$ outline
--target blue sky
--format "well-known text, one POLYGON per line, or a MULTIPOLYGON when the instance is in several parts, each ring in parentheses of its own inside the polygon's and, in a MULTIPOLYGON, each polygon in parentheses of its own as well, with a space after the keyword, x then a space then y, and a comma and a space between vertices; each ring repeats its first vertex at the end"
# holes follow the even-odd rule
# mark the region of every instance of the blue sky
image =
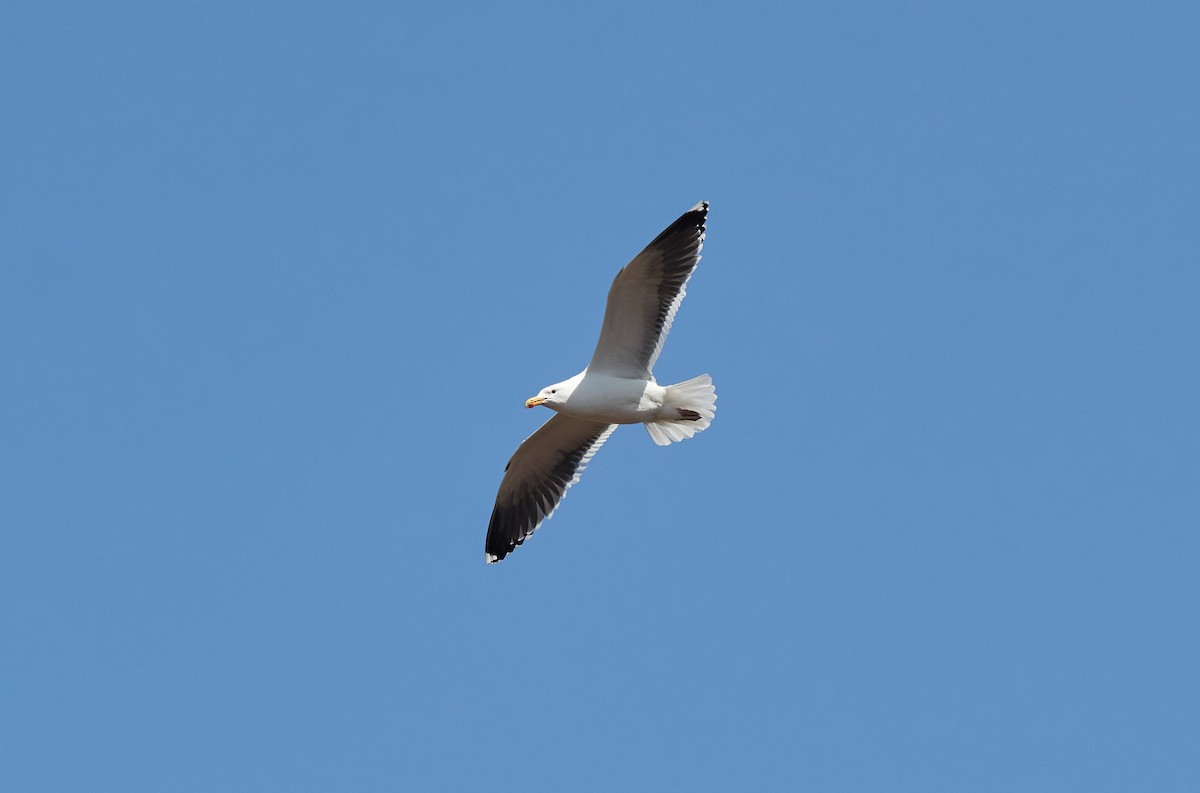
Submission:
POLYGON ((353 4, 28 4, 7 9, 0 37, 0 486, 0 788, 25 791, 504 790, 1195 790, 1200 784, 1199 584, 1200 368, 1200 57, 1194 4, 1000 4, 353 4), (667 383, 710 372, 721 395, 713 428, 690 441, 658 449, 639 426, 619 429, 550 522, 499 566, 483 564, 484 533, 505 460, 549 413, 521 407, 541 387, 577 372, 591 354, 610 278, 655 234, 700 198, 712 201, 707 250, 655 373, 667 383))

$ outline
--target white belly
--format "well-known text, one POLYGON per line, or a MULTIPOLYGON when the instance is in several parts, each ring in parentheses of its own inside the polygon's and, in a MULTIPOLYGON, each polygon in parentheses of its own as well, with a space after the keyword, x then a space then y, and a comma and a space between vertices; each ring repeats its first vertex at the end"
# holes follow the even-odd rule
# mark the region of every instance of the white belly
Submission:
POLYGON ((561 413, 591 420, 620 424, 632 424, 655 420, 662 404, 667 390, 653 381, 638 380, 586 373, 566 402, 554 409, 561 413))

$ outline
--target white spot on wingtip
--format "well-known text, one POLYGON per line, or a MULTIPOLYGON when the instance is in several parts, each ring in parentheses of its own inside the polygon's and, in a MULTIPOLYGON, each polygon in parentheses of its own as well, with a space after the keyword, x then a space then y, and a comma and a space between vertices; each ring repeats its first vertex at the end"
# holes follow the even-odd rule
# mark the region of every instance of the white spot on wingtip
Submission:
POLYGON ((485 559, 487 564, 493 564, 499 561, 499 557, 496 556, 489 553, 485 553, 485 559))

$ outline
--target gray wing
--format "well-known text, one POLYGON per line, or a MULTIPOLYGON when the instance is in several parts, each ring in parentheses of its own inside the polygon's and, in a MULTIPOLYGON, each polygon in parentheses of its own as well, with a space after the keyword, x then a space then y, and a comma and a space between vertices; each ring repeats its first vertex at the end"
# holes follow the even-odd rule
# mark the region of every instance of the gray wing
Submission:
POLYGON ((709 204, 703 200, 685 213, 665 230, 617 274, 611 286, 599 340, 588 369, 622 377, 648 379, 685 293, 685 287, 700 259, 709 204))
POLYGON ((507 465, 489 524, 485 548, 487 563, 498 562, 535 531, 544 519, 551 516, 570 487, 578 481, 591 458, 604 443, 617 425, 589 421, 559 414, 555 416, 522 443, 507 465))

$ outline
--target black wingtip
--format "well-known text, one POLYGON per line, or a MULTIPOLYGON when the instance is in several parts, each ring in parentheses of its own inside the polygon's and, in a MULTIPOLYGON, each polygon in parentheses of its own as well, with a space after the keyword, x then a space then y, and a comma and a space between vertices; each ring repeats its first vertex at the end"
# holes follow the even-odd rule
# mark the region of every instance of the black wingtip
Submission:
POLYGON ((485 559, 488 565, 497 563, 503 560, 520 543, 516 543, 510 546, 498 543, 492 543, 490 541, 485 549, 485 559))
POLYGON ((522 542, 524 538, 517 539, 511 527, 506 525, 498 505, 493 511, 489 524, 485 545, 485 557, 488 564, 493 564, 502 560, 522 542))
POLYGON ((710 202, 702 200, 682 215, 662 232, 647 246, 648 248, 663 241, 668 237, 683 231, 691 230, 698 231, 702 236, 706 230, 705 225, 710 202))
POLYGON ((702 200, 689 209, 681 216, 680 221, 694 216, 699 218, 699 225, 702 229, 709 209, 709 201, 702 200))

